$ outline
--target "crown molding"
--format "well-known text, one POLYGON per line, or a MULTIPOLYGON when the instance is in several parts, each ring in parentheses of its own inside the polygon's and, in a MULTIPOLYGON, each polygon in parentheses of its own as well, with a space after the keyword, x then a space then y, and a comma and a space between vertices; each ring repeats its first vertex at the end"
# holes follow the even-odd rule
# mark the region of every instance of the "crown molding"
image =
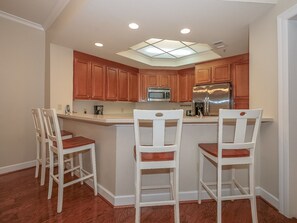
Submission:
POLYGON ((70 1, 71 0, 59 0, 58 2, 46 20, 43 24, 44 30, 47 30, 55 21, 67 5, 70 1))
POLYGON ((17 22, 30 27, 43 31, 44 31, 44 29, 40 24, 36 23, 33 22, 16 16, 5 12, 1 10, 0 11, 0 17, 16 22, 17 22))

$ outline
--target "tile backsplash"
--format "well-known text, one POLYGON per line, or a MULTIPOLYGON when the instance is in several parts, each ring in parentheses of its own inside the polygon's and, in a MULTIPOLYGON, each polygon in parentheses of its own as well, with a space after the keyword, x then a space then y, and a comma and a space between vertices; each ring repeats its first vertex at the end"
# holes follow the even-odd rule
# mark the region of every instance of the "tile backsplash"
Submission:
POLYGON ((87 114, 94 114, 94 105, 103 105, 104 107, 103 114, 131 114, 133 113, 133 109, 146 109, 150 110, 154 109, 158 110, 175 109, 182 109, 187 110, 191 109, 191 103, 189 102, 185 103, 181 103, 159 102, 141 102, 137 103, 131 102, 118 102, 120 101, 112 102, 103 101, 83 100, 77 100, 73 101, 73 112, 82 113, 84 113, 85 110, 87 114))

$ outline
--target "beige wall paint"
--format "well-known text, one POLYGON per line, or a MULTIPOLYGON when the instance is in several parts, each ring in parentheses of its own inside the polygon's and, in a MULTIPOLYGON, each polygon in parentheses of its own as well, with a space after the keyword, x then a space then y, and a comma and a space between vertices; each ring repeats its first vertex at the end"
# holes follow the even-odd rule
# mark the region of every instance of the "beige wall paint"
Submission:
POLYGON ((0 18, 0 50, 1 54, 0 65, 0 102, 1 106, 0 113, 0 167, 31 161, 35 159, 36 150, 33 121, 31 115, 31 107, 44 107, 44 74, 45 52, 45 32, 2 18, 0 18))
POLYGON ((53 44, 50 44, 50 107, 56 109, 58 113, 64 113, 66 105, 70 105, 72 111, 73 91, 73 51, 72 49, 53 44))
POLYGON ((296 135, 297 119, 296 115, 297 107, 297 96, 296 92, 297 80, 297 65, 296 61, 297 55, 297 47, 296 43, 297 37, 297 19, 289 22, 289 96, 290 94, 289 102, 290 106, 289 111, 289 121, 290 119, 289 128, 289 146, 290 150, 289 152, 290 158, 289 162, 290 168, 290 181, 289 185, 290 191, 290 216, 297 217, 297 195, 296 191, 297 179, 297 175, 296 171, 297 167, 297 139, 296 135))
POLYGON ((297 0, 283 0, 278 2, 273 9, 267 14, 250 25, 250 108, 262 107, 264 110, 264 116, 273 117, 275 122, 269 126, 261 126, 266 131, 261 131, 261 140, 259 141, 260 155, 259 164, 260 162, 260 186, 276 197, 279 195, 278 178, 278 90, 277 43, 277 16, 290 7, 297 3, 297 0))

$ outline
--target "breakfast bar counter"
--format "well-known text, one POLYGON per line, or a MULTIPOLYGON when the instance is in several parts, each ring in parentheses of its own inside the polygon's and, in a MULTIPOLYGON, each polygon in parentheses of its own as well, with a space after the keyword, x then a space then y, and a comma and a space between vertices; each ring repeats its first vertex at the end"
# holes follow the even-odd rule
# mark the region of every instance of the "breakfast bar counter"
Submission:
MULTIPOLYGON (((105 125, 129 124, 133 124, 133 115, 131 114, 116 114, 104 115, 82 114, 72 114, 66 115, 62 114, 58 114, 58 117, 65 119, 69 119, 73 120, 89 122, 91 123, 105 125)), ((218 117, 216 116, 206 116, 202 117, 194 116, 185 116, 183 119, 183 124, 198 124, 213 123, 217 123, 218 121, 218 117)), ((274 120, 271 118, 262 118, 262 123, 267 122, 271 122, 274 120)))
MULTIPOLYGON (((73 132, 75 136, 83 136, 94 139, 96 144, 97 180, 99 194, 115 206, 134 204, 134 158, 133 154, 134 140, 133 118, 132 114, 108 115, 74 114, 67 115, 59 114, 60 122, 64 129, 73 132)), ((218 117, 191 117, 185 116, 183 120, 183 125, 180 156, 180 201, 197 200, 198 176, 198 164, 199 160, 197 147, 198 143, 217 142, 217 129, 218 117)), ((163 172, 156 174, 148 173, 143 178, 143 184, 147 185, 154 181, 158 184, 166 184, 168 179, 168 174, 163 172)), ((204 175, 210 180, 215 179, 216 175, 215 169, 210 163, 205 162, 205 169, 208 173, 204 175)), ((143 197, 147 200, 152 200, 156 198, 165 197, 169 195, 168 191, 161 190, 152 195, 143 197)), ((270 118, 263 118, 259 137, 261 140, 261 132, 266 131, 265 126, 270 125, 274 120, 270 118)), ((245 186, 246 182, 245 176, 247 170, 243 167, 236 173, 245 186)), ((90 169, 90 161, 89 154, 84 154, 84 164, 87 170, 90 169)), ((173 127, 166 133, 167 137, 166 141, 170 141, 175 132, 173 127)), ((149 143, 152 137, 151 132, 147 130, 146 136, 143 140, 143 143, 149 143)), ((261 144, 259 139, 256 151, 256 157, 260 155, 261 144)), ((257 157, 256 160, 256 186, 258 185, 257 166, 257 157)), ((223 178, 229 177, 229 171, 223 174, 223 178)), ((202 193, 205 199, 209 198, 207 193, 202 193)), ((230 125, 230 133, 233 127, 230 125)))

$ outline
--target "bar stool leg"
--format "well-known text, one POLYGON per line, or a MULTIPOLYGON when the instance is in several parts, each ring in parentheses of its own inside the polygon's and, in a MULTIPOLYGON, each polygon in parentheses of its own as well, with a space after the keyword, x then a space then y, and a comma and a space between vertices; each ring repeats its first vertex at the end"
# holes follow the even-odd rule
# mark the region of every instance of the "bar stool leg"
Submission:
POLYGON ((63 198, 64 180, 64 156, 59 154, 58 157, 58 189, 58 199, 57 212, 60 213, 61 213, 63 204, 63 198))
POLYGON ((174 196, 175 202, 174 209, 175 223, 179 223, 180 222, 179 209, 179 179, 178 181, 179 177, 178 174, 179 174, 177 170, 179 168, 174 168, 174 196))
POLYGON ((217 184, 218 182, 217 189, 217 223, 221 223, 222 206, 222 190, 221 192, 222 186, 222 174, 221 176, 222 171, 222 167, 219 163, 217 166, 217 180, 218 178, 217 184))
POLYGON ((141 210, 140 205, 141 187, 141 172, 140 168, 137 168, 136 171, 136 199, 135 208, 136 214, 135 219, 135 223, 140 223, 140 214, 141 210))
POLYGON ((51 199, 52 193, 53 183, 53 179, 52 177, 54 173, 54 155, 52 151, 50 149, 49 152, 50 165, 49 178, 49 182, 48 195, 48 199, 51 199))
MULTIPOLYGON (((80 173, 80 177, 83 177, 82 166, 83 166, 82 153, 79 153, 79 167, 80 165, 79 169, 80 173)), ((83 181, 81 181, 81 185, 83 185, 83 181)))
POLYGON ((257 223, 258 222, 257 213, 256 198, 255 193, 254 176, 254 168, 253 164, 250 164, 249 167, 249 173, 250 189, 250 194, 252 195, 252 199, 251 197, 250 201, 252 213, 252 221, 253 223, 257 223))
POLYGON ((199 177, 198 188, 199 186, 198 191, 198 204, 201 204, 202 194, 202 186, 201 182, 203 179, 203 174, 204 156, 201 152, 200 150, 199 155, 200 158, 199 163, 199 177))
POLYGON ((39 164, 40 156, 40 142, 36 140, 36 146, 37 150, 36 159, 36 165, 35 174, 35 178, 38 178, 39 172, 39 168, 40 162, 39 164))
POLYGON ((169 171, 170 183, 170 189, 169 187, 170 193, 170 199, 173 200, 174 198, 174 192, 175 194, 174 189, 174 173, 173 171, 175 170, 171 169, 169 170, 170 172, 169 171))
POLYGON ((46 147, 45 143, 42 143, 41 146, 41 185, 42 187, 45 183, 46 166, 46 147))
POLYGON ((94 190, 94 195, 97 196, 97 180, 96 165, 96 161, 95 150, 94 145, 91 149, 91 153, 92 167, 93 174, 94 190))
MULTIPOLYGON (((235 193, 234 189, 235 187, 235 182, 234 184, 235 176, 235 169, 236 168, 232 167, 231 172, 231 195, 234 195, 235 193)), ((232 201, 234 201, 233 199, 232 201)))
MULTIPOLYGON (((70 168, 73 169, 74 167, 73 158, 73 154, 71 154, 69 155, 70 161, 70 168)), ((73 178, 74 175, 74 171, 71 171, 71 175, 73 178)))

